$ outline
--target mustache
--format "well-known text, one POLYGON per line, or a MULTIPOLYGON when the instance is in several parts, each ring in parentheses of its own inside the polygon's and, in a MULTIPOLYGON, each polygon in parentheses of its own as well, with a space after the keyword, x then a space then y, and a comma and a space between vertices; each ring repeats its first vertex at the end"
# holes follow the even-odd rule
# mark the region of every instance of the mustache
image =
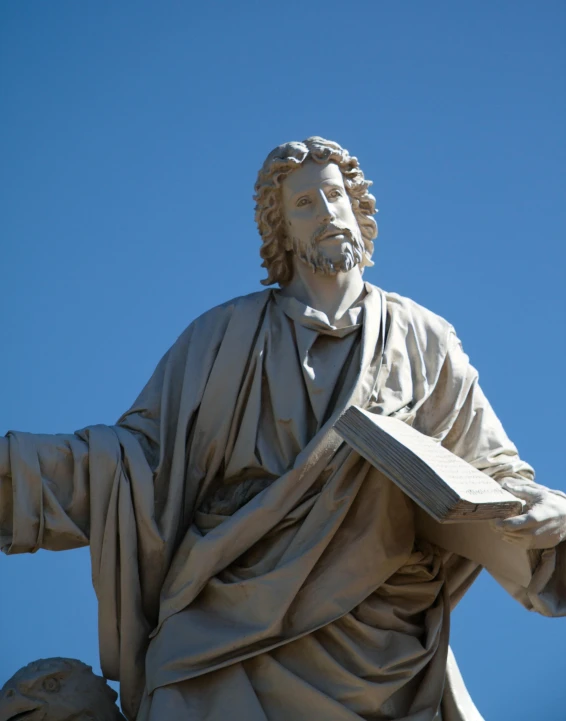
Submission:
POLYGON ((320 273, 324 275, 334 275, 340 272, 346 272, 363 262, 365 249, 362 238, 357 236, 352 230, 341 223, 335 221, 318 228, 313 234, 309 241, 304 241, 297 237, 292 237, 293 251, 302 262, 309 266, 313 273, 320 273), (341 232, 347 240, 342 249, 342 257, 331 260, 326 254, 319 241, 326 235, 330 235, 341 232))
POLYGON ((311 241, 314 244, 318 243, 324 236, 342 232, 350 241, 354 240, 353 234, 350 228, 343 224, 334 222, 320 227, 312 236, 311 241))

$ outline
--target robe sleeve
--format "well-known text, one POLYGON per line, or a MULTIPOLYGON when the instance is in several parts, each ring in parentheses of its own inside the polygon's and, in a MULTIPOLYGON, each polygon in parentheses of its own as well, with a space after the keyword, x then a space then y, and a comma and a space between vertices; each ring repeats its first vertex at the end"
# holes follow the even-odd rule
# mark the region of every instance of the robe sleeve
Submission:
POLYGON ((415 427, 440 441, 446 448, 498 482, 511 478, 533 482, 535 473, 532 467, 521 459, 515 446, 508 437, 479 385, 477 372, 470 362, 453 330, 447 336, 446 355, 433 391, 422 407, 415 427))
POLYGON ((37 551, 41 548, 49 550, 64 550, 89 545, 90 510, 88 474, 88 444, 77 435, 44 435, 13 432, 8 435, 10 451, 10 476, 2 478, 0 504, 3 512, 0 521, 0 544, 5 553, 12 554, 37 551))
MULTIPOLYGON (((478 374, 471 364, 452 328, 446 342, 446 355, 433 391, 423 404, 415 420, 415 428, 440 441, 445 447, 500 483, 506 480, 515 479, 524 483, 536 485, 534 471, 531 466, 521 459, 515 446, 508 437, 478 383, 478 374)), ((526 588, 504 578, 501 574, 490 572, 503 587, 526 608, 548 616, 566 615, 566 541, 556 547, 538 552, 527 551, 509 544, 502 539, 508 553, 530 553, 533 570, 531 581, 526 588)), ((564 495, 559 491, 550 491, 559 495, 564 495)))
POLYGON ((6 554, 34 552, 40 549, 59 551, 89 545, 92 528, 101 520, 96 513, 98 499, 106 497, 117 473, 128 459, 124 454, 124 444, 136 456, 137 471, 143 466, 142 477, 152 476, 158 455, 160 420, 164 377, 170 364, 170 351, 162 360, 134 405, 115 426, 96 426, 68 434, 34 434, 11 430, 7 435, 9 446, 10 474, 2 479, 0 486, 0 546, 6 554), (96 444, 90 444, 94 433, 96 444))
POLYGON ((192 343, 194 325, 190 325, 160 361, 150 379, 130 409, 112 426, 93 426, 68 434, 35 434, 13 431, 8 432, 10 473, 0 481, 0 546, 5 553, 11 554, 36 551, 40 548, 51 550, 65 550, 88 545, 94 527, 101 519, 94 512, 98 498, 105 495, 119 471, 135 470, 134 478, 151 479, 155 504, 162 510, 171 489, 168 484, 178 432, 186 433, 200 393, 199 374, 196 358, 203 357, 203 365, 210 360, 206 357, 207 343, 192 343), (182 408, 181 398, 185 390, 186 408, 182 408))

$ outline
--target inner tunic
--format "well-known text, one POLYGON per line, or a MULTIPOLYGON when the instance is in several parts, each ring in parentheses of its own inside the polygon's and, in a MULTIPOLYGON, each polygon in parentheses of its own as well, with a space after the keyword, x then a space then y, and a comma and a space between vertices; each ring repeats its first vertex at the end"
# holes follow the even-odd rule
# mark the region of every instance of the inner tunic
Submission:
POLYGON ((246 382, 240 393, 225 457, 224 471, 212 485, 200 507, 200 512, 223 516, 231 515, 290 468, 298 455, 319 430, 332 412, 338 398, 352 387, 359 367, 364 306, 367 293, 342 316, 336 325, 331 324, 325 314, 275 290, 258 335, 252 357, 258 360, 246 375, 246 382), (257 429, 256 433, 242 432, 242 429, 257 429))

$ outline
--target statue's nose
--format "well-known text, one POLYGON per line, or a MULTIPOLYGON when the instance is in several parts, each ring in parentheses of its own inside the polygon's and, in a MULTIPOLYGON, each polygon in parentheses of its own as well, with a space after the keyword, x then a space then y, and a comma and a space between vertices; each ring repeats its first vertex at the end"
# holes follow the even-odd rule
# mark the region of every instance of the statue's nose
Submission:
POLYGON ((319 204, 318 211, 318 217, 320 221, 324 223, 328 223, 334 219, 335 215, 331 207, 328 203, 323 201, 319 204))

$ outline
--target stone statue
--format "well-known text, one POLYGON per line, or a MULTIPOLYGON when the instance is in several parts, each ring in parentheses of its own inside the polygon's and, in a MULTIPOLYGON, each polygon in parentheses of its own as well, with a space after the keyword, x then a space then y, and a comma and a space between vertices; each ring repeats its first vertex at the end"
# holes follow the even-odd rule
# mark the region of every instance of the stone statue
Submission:
POLYGON ((0 693, 0 721, 11 721, 17 719, 33 721, 103 721, 125 721, 116 704, 117 694, 101 677, 94 674, 91 667, 75 659, 59 658, 50 658, 35 661, 22 668, 4 684, 0 693))
POLYGON ((106 677, 120 681, 121 706, 127 718, 142 721, 244 719, 248 721, 390 719, 398 721, 478 721, 479 715, 465 689, 449 647, 449 613, 480 571, 476 563, 428 544, 416 536, 412 501, 341 441, 332 425, 349 404, 400 418, 434 439, 529 502, 525 514, 499 523, 500 537, 538 553, 532 579, 526 586, 498 579, 526 607, 547 615, 566 615, 565 577, 566 495, 535 484, 532 468, 520 458, 487 401, 452 326, 415 302, 362 281, 363 268, 372 264, 375 202, 356 158, 336 143, 316 137, 279 146, 267 158, 256 181, 256 218, 262 240, 261 254, 271 288, 226 302, 196 319, 172 346, 131 408, 112 426, 91 426, 68 435, 47 436, 13 432, 0 441, 0 543, 8 554, 90 545, 93 580, 99 603, 100 664, 106 677))

